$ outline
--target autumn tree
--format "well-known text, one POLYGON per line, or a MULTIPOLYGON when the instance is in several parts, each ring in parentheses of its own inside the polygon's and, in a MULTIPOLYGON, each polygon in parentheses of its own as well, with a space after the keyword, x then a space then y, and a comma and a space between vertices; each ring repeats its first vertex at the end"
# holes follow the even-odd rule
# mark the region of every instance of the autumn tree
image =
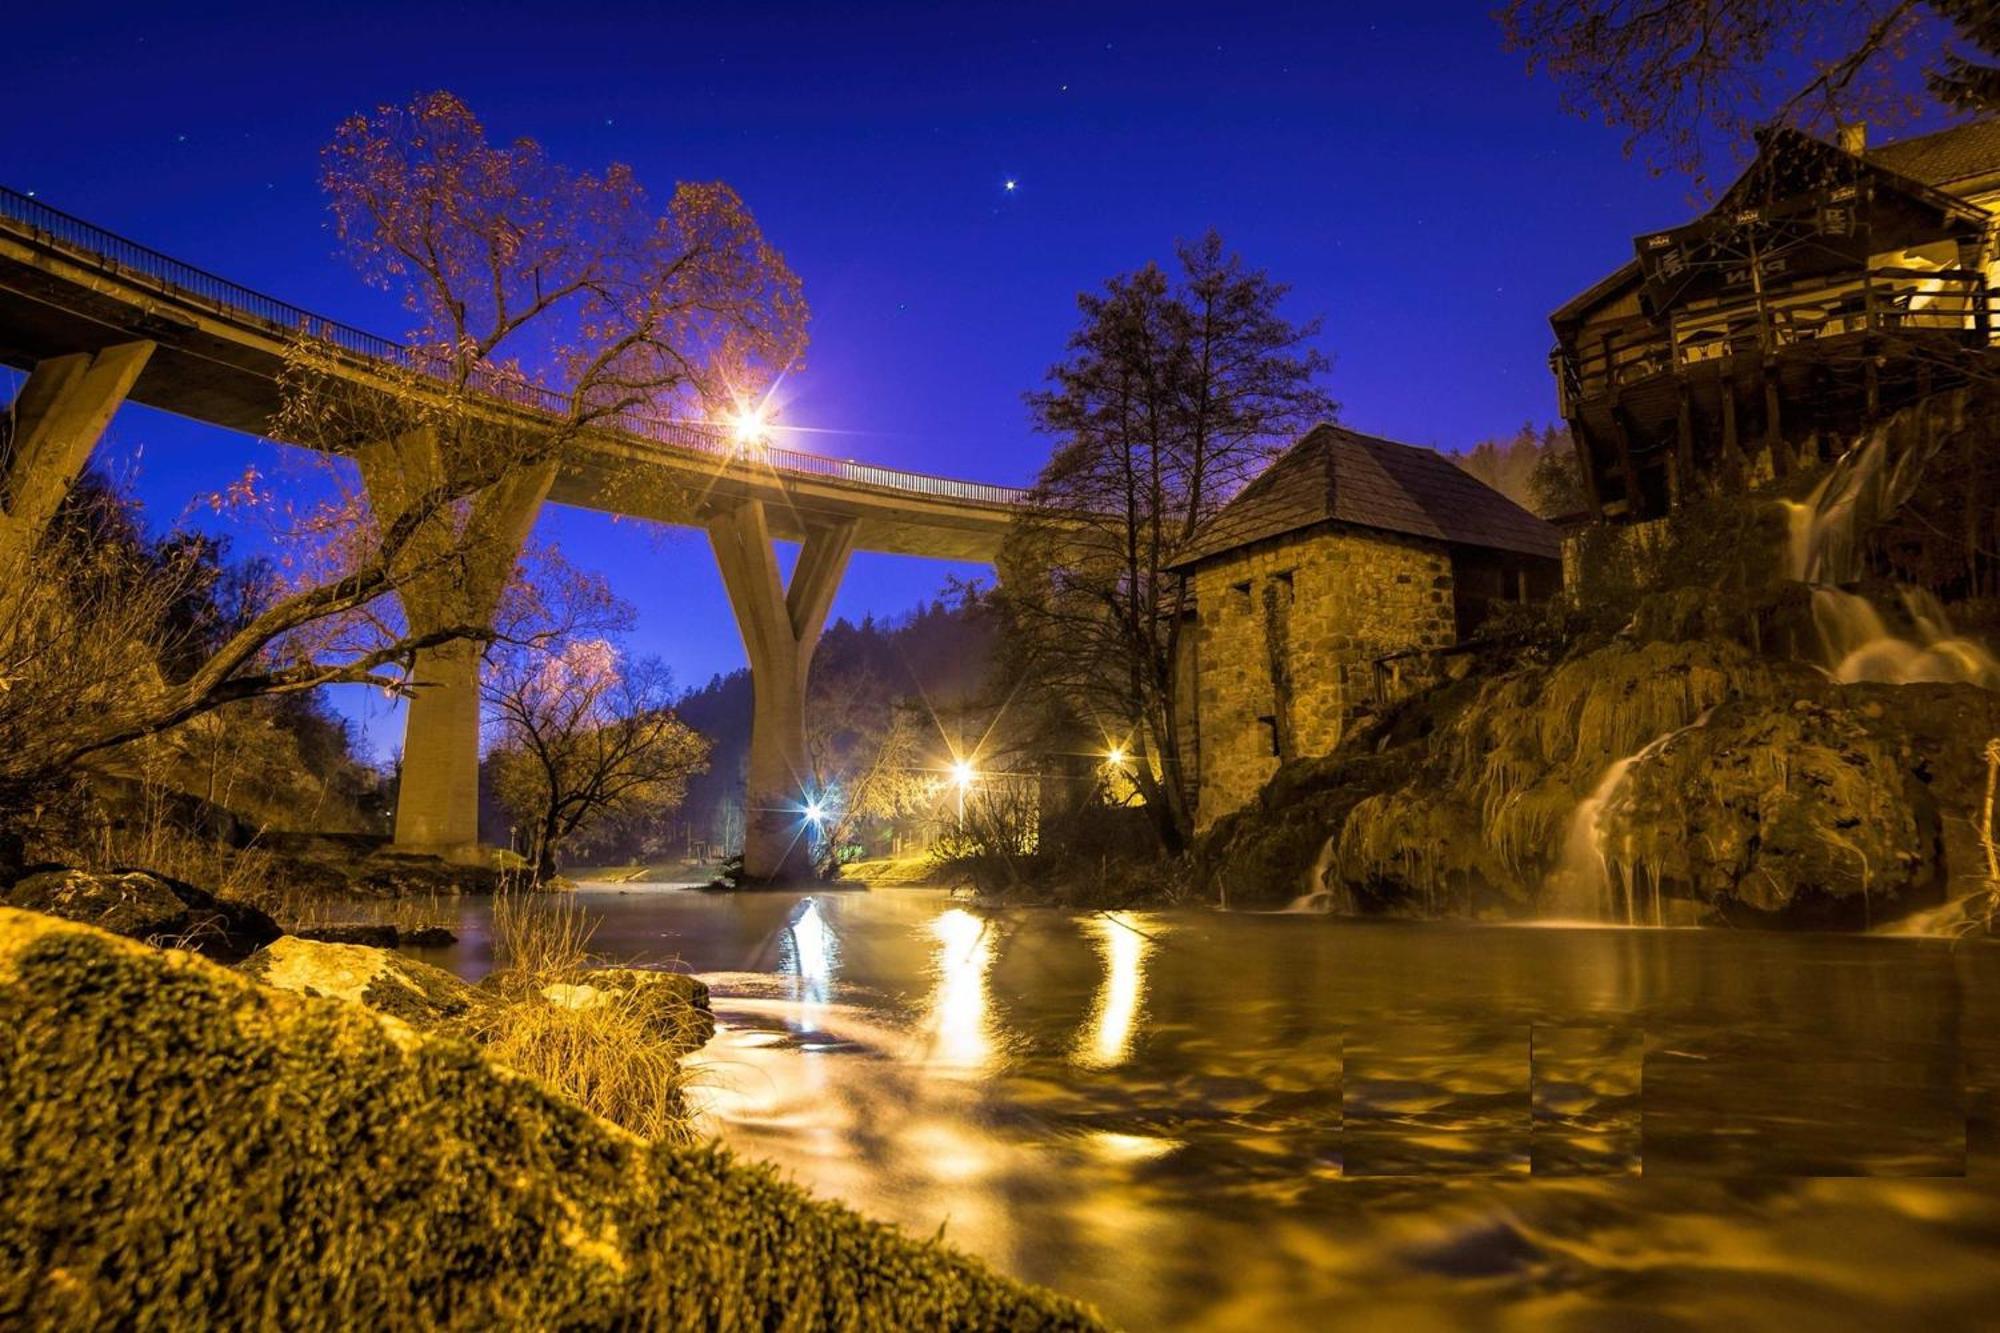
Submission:
POLYGON ((196 561, 135 584, 92 571, 90 551, 60 537, 7 549, 10 568, 0 569, 0 737, 21 739, 0 753, 0 810, 19 812, 89 759, 237 701, 356 681, 418 695, 471 676, 535 502, 593 432, 668 418, 708 419, 738 391, 794 363, 803 344, 805 312, 797 281, 731 189, 719 183, 682 184, 656 209, 627 167, 580 173, 556 163, 531 139, 495 144, 459 99, 439 92, 344 121, 324 155, 321 175, 341 242, 369 279, 401 293, 417 324, 408 352, 358 345, 335 330, 304 329, 285 363, 273 436, 326 456, 335 499, 298 507, 247 476, 231 499, 269 520, 284 566, 230 633, 191 656, 175 639, 174 614, 196 561))
POLYGON ((1218 234, 1179 246, 1171 270, 1151 263, 1078 298, 1081 321, 1044 389, 1027 395, 1034 424, 1057 443, 1003 552, 1001 606, 1031 675, 1125 749, 1163 850, 1178 851, 1193 833, 1192 797, 1181 763, 1186 705, 1178 667, 1192 606, 1187 578, 1169 567, 1201 526, 1293 436, 1335 410, 1316 380, 1328 363, 1311 345, 1320 324, 1291 322, 1278 311, 1288 289, 1226 250, 1218 234))
POLYGON ((1509 45, 1557 81, 1569 109, 1625 131, 1628 151, 1643 151, 1655 168, 1702 175, 1716 147, 1741 150, 1760 127, 1782 123, 1828 135, 1839 124, 1907 118, 1928 98, 1959 111, 2000 109, 2000 5, 1991 0, 1511 0, 1498 11, 1509 45))
POLYGON ((539 877, 553 876, 562 844, 596 824, 631 819, 672 807, 680 801, 690 777, 706 768, 708 743, 678 719, 672 707, 672 675, 654 659, 623 663, 607 640, 574 639, 554 651, 515 654, 495 666, 486 685, 486 702, 500 730, 491 761, 500 800, 530 829, 530 851, 539 877))

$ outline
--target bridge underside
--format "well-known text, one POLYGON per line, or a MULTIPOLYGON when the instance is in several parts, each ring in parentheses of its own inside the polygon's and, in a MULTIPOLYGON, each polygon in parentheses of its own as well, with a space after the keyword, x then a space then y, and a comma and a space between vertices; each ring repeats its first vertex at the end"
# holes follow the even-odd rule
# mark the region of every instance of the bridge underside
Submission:
MULTIPOLYGON (((811 783, 804 738, 804 685, 814 645, 852 550, 992 562, 1011 516, 1008 505, 775 468, 754 450, 732 458, 682 452, 633 436, 609 432, 590 435, 580 456, 501 503, 492 567, 472 580, 483 585, 505 580, 542 500, 708 530, 747 649, 755 698, 745 868, 754 877, 789 876, 805 870, 798 809, 811 783), (773 540, 799 541, 802 553, 789 590, 778 578, 773 540)), ((270 320, 167 287, 104 259, 89 264, 35 236, 0 228, 0 362, 30 373, 15 407, 55 408, 64 447, 42 451, 69 471, 39 471, 37 485, 68 487, 119 402, 130 401, 260 437, 272 439, 287 335, 270 320)), ((395 827, 398 844, 458 858, 477 857, 477 652, 446 649, 420 653, 405 733, 405 768, 395 827)), ((388 479, 407 457, 385 466, 376 442, 356 452, 376 504, 394 504, 388 479)), ((402 596, 412 624, 440 612, 415 588, 402 596)), ((983 489, 937 481, 937 488, 983 489)))

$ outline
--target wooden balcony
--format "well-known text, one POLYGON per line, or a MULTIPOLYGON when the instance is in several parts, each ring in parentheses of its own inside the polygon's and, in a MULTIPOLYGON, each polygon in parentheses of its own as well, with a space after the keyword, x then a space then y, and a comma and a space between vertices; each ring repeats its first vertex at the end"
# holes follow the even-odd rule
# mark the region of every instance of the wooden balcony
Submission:
POLYGON ((1853 352, 1859 339, 1940 339, 1970 347, 1992 346, 1994 295, 1979 271, 1882 268, 1841 283, 1770 293, 1761 301, 1676 312, 1667 323, 1640 317, 1587 329, 1553 355, 1563 415, 1573 418, 1584 405, 1654 384, 1662 378, 1726 373, 1742 357, 1754 361, 1853 352))

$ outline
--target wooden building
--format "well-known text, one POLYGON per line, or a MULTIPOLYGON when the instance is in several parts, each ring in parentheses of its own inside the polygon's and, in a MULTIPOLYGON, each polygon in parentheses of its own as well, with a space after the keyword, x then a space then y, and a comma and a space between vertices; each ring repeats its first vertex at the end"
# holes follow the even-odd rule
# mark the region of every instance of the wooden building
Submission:
POLYGON ((1553 366, 1588 493, 1599 516, 1627 521, 1657 517, 1699 485, 1735 487, 1830 454, 1874 418, 1963 377, 1992 348, 1996 208, 2000 208, 2000 119, 1868 149, 1859 131, 1844 132, 1838 146, 1788 129, 1760 135, 1758 158, 1706 214, 1685 225, 1636 237, 1634 258, 1555 312, 1553 366))

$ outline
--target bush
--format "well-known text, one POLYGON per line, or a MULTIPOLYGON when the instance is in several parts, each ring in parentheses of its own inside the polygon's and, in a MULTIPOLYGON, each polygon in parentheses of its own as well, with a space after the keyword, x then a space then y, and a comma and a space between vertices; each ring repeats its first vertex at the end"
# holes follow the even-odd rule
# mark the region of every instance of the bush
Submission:
POLYGON ((614 1124, 650 1140, 694 1141, 694 1126, 686 1107, 680 1055, 699 1044, 680 1022, 662 1022, 663 1000, 649 987, 590 984, 602 962, 588 951, 594 926, 569 896, 515 892, 496 894, 492 909, 497 969, 491 981, 504 1002, 474 1011, 467 1031, 494 1061, 530 1078, 614 1124))
POLYGON ((967 803, 965 818, 947 829, 930 851, 931 867, 938 876, 968 883, 981 895, 1087 909, 1180 901, 1187 890, 1183 864, 1161 854, 1145 809, 1090 799, 1044 817, 1031 794, 1003 791, 967 803))

